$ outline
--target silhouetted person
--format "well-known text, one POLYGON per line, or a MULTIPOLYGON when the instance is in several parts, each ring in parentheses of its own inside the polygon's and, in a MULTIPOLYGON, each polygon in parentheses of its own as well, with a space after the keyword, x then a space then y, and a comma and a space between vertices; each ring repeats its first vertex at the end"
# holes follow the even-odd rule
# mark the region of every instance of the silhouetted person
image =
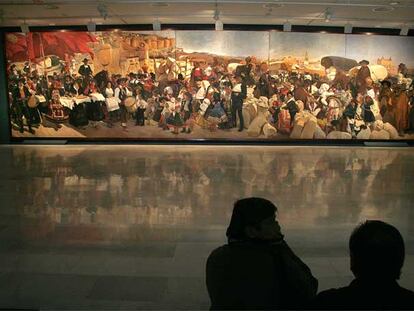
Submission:
POLYGON ((208 258, 206 268, 206 280, 208 292, 211 300, 211 309, 275 309, 300 308, 316 295, 318 281, 312 275, 310 269, 294 254, 285 241, 276 218, 276 206, 269 201, 261 198, 247 198, 235 202, 231 221, 227 230, 228 244, 215 249, 208 258))
POLYGON ((316 296, 314 307, 318 309, 409 309, 414 309, 414 292, 400 287, 396 280, 400 278, 401 270, 404 262, 405 252, 403 239, 399 231, 394 227, 381 221, 374 220, 365 222, 356 228, 351 235, 349 243, 350 255, 350 267, 355 277, 349 286, 337 289, 332 289, 321 292, 316 296))

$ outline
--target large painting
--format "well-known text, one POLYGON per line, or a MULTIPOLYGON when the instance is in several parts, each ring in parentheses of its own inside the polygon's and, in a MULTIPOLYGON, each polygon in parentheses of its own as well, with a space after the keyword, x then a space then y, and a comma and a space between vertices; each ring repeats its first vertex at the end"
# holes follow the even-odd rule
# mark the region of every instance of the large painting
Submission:
POLYGON ((414 139, 413 77, 414 73, 414 37, 312 33, 292 33, 272 31, 127 31, 117 30, 104 32, 73 32, 69 31, 18 33, 6 33, 6 48, 11 134, 13 138, 132 139, 141 140, 217 140, 238 141, 265 140, 272 141, 305 139, 310 140, 344 139, 353 140, 389 140, 414 139))

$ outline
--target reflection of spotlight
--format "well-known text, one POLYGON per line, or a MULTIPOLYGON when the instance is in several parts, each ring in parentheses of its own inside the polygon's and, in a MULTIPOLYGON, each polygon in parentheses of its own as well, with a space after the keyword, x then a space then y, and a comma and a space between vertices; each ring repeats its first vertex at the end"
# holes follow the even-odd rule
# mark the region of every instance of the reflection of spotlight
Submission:
POLYGON ((153 23, 153 31, 161 31, 161 24, 159 20, 157 18, 153 23))
POLYGON ((287 22, 283 24, 283 31, 286 32, 291 32, 292 26, 292 24, 288 22, 287 22))
POLYGON ((95 23, 91 21, 87 24, 87 28, 88 32, 96 32, 96 23, 95 23))

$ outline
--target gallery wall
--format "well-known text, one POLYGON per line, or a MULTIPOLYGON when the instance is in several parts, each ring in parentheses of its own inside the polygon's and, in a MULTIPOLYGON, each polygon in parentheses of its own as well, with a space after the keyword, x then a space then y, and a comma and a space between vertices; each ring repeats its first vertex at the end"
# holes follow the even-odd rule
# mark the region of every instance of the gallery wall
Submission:
MULTIPOLYGON (((414 37, 317 33, 304 33, 269 31, 224 31, 170 30, 158 32, 148 31, 126 31, 119 30, 90 33, 84 32, 58 31, 54 32, 10 33, 5 33, 5 45, 7 68, 14 63, 19 71, 23 71, 26 62, 41 75, 51 76, 55 73, 65 72, 72 75, 75 79, 84 59, 88 59, 94 74, 106 69, 110 75, 126 77, 131 73, 146 72, 155 72, 157 85, 167 86, 177 79, 179 73, 186 80, 190 79, 193 68, 197 64, 204 69, 217 63, 221 64, 226 72, 234 75, 237 65, 244 65, 246 57, 253 57, 257 67, 264 64, 270 75, 275 76, 284 71, 301 75, 309 74, 322 80, 327 79, 327 68, 320 63, 323 58, 329 56, 346 59, 356 67, 361 60, 368 60, 371 67, 371 75, 374 83, 378 83, 385 79, 397 77, 399 63, 405 64, 410 74, 414 73, 414 37)), ((70 124, 69 117, 74 104, 64 104, 68 118, 54 123, 54 118, 47 118, 48 110, 46 106, 40 113, 40 123, 32 131, 28 131, 26 122, 22 131, 13 112, 12 102, 5 103, 3 98, 2 107, 9 105, 12 138, 117 139, 158 140, 196 140, 200 139, 232 141, 255 140, 285 140, 291 138, 288 133, 283 134, 269 118, 268 123, 276 129, 277 135, 266 135, 262 129, 259 134, 250 135, 248 126, 240 132, 232 128, 223 129, 218 127, 213 130, 195 117, 191 125, 192 132, 187 135, 171 133, 171 125, 167 131, 145 117, 144 126, 135 126, 135 110, 128 111, 127 130, 116 122, 109 128, 104 115, 101 120, 89 120, 89 124, 81 127, 70 124)), ((353 75, 357 69, 345 68, 346 74, 353 75)), ((8 85, 11 93, 12 83, 9 71, 8 85)), ((412 139, 411 135, 402 135, 400 139, 412 139)), ((183 119, 179 128, 185 127, 183 119)), ((272 104, 268 101, 269 109, 272 104)))

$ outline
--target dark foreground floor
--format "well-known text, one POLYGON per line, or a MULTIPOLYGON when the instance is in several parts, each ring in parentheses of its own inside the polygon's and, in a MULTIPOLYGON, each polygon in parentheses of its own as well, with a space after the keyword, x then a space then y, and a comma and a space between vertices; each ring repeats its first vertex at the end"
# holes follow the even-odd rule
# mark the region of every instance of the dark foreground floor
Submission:
POLYGON ((384 220, 397 226, 405 238, 407 250, 406 262, 400 284, 414 290, 414 154, 412 149, 286 147, 162 146, 117 146, 28 146, 0 147, 2 170, 0 184, 0 307, 30 307, 52 309, 208 309, 209 301, 204 282, 204 265, 210 251, 226 241, 224 235, 234 200, 247 196, 261 196, 272 200, 279 208, 279 219, 288 242, 310 267, 320 283, 320 289, 347 284, 351 278, 348 261, 347 240, 352 229, 358 222, 367 218, 384 220))

